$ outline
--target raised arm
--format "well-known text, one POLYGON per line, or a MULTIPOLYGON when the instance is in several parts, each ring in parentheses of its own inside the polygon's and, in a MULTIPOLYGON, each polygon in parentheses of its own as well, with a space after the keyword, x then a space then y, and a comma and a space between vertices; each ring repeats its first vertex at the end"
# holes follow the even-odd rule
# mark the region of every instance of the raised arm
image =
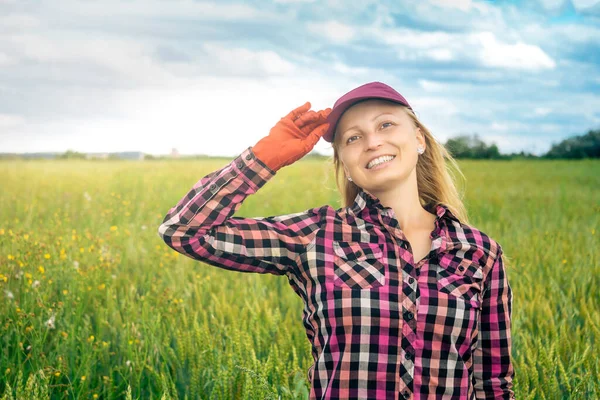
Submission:
POLYGON ((479 324, 479 336, 476 348, 473 353, 474 367, 474 386, 477 399, 514 399, 513 383, 514 371, 511 354, 511 342, 512 289, 509 284, 504 266, 501 248, 498 244, 497 254, 492 267, 486 278, 485 289, 482 299, 482 309, 479 324))
POLYGON ((167 214, 158 230, 159 236, 173 249, 189 257, 221 268, 245 272, 285 274, 319 229, 320 217, 318 210, 314 209, 298 213, 270 217, 242 218, 233 216, 246 197, 256 192, 274 175, 278 169, 295 161, 311 150, 328 127, 324 122, 327 112, 307 111, 311 103, 307 103, 293 111, 277 123, 268 136, 262 139, 254 147, 250 147, 226 166, 203 177, 167 214))

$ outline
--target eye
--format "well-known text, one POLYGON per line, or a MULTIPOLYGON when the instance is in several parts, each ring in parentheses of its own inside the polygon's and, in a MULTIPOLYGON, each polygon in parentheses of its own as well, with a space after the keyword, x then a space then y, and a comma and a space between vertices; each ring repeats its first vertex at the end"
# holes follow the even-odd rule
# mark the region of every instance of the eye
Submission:
POLYGON ((389 124, 389 125, 393 125, 393 123, 389 122, 385 122, 381 124, 381 127, 384 127, 384 125, 389 124))
POLYGON ((352 135, 354 136, 350 136, 347 140, 346 143, 348 144, 352 142, 351 139, 359 136, 355 135, 352 135))

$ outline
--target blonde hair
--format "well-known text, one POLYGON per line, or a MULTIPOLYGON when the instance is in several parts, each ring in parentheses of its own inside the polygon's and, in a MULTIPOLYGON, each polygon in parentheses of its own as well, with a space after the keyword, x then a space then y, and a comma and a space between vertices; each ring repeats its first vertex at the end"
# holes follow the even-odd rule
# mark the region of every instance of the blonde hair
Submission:
MULTIPOLYGON (((416 168, 417 183, 420 202, 424 209, 434 214, 438 204, 444 204, 463 223, 468 224, 468 216, 462 200, 465 192, 459 192, 455 184, 457 176, 461 176, 464 184, 465 178, 456 161, 442 144, 438 143, 430 132, 417 117, 412 110, 397 103, 389 102, 403 109, 411 119, 416 127, 420 128, 424 136, 426 144, 426 151, 418 157, 416 168)), ((355 183, 347 180, 343 170, 343 166, 339 157, 339 135, 335 135, 332 145, 334 151, 333 160, 335 175, 336 185, 341 194, 344 207, 351 207, 360 189, 355 183)))

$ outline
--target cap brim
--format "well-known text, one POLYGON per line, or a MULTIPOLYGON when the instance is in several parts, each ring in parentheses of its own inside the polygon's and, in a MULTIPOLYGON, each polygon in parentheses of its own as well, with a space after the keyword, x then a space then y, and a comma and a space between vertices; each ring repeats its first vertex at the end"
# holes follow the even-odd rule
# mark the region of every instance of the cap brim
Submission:
POLYGON ((330 125, 327 131, 322 137, 326 142, 332 143, 334 139, 334 135, 337 124, 339 120, 345 111, 356 103, 363 100, 370 99, 379 99, 388 100, 402 105, 410 108, 411 107, 395 98, 388 97, 384 96, 375 96, 371 95, 369 96, 360 96, 355 98, 349 99, 339 104, 334 106, 334 108, 327 118, 327 121, 330 125))

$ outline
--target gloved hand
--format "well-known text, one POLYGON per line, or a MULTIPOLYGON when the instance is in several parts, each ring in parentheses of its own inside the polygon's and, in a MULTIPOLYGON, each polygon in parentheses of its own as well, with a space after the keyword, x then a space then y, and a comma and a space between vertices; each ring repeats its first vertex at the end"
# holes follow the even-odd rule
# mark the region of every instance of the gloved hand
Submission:
POLYGON ((332 110, 329 108, 317 112, 309 110, 311 106, 310 102, 306 102, 304 105, 297 108, 284 117, 270 130, 269 135, 258 141, 252 149, 256 157, 268 166, 271 170, 276 171, 282 167, 289 165, 301 158, 312 150, 318 141, 325 133, 330 125, 324 121, 332 110))

